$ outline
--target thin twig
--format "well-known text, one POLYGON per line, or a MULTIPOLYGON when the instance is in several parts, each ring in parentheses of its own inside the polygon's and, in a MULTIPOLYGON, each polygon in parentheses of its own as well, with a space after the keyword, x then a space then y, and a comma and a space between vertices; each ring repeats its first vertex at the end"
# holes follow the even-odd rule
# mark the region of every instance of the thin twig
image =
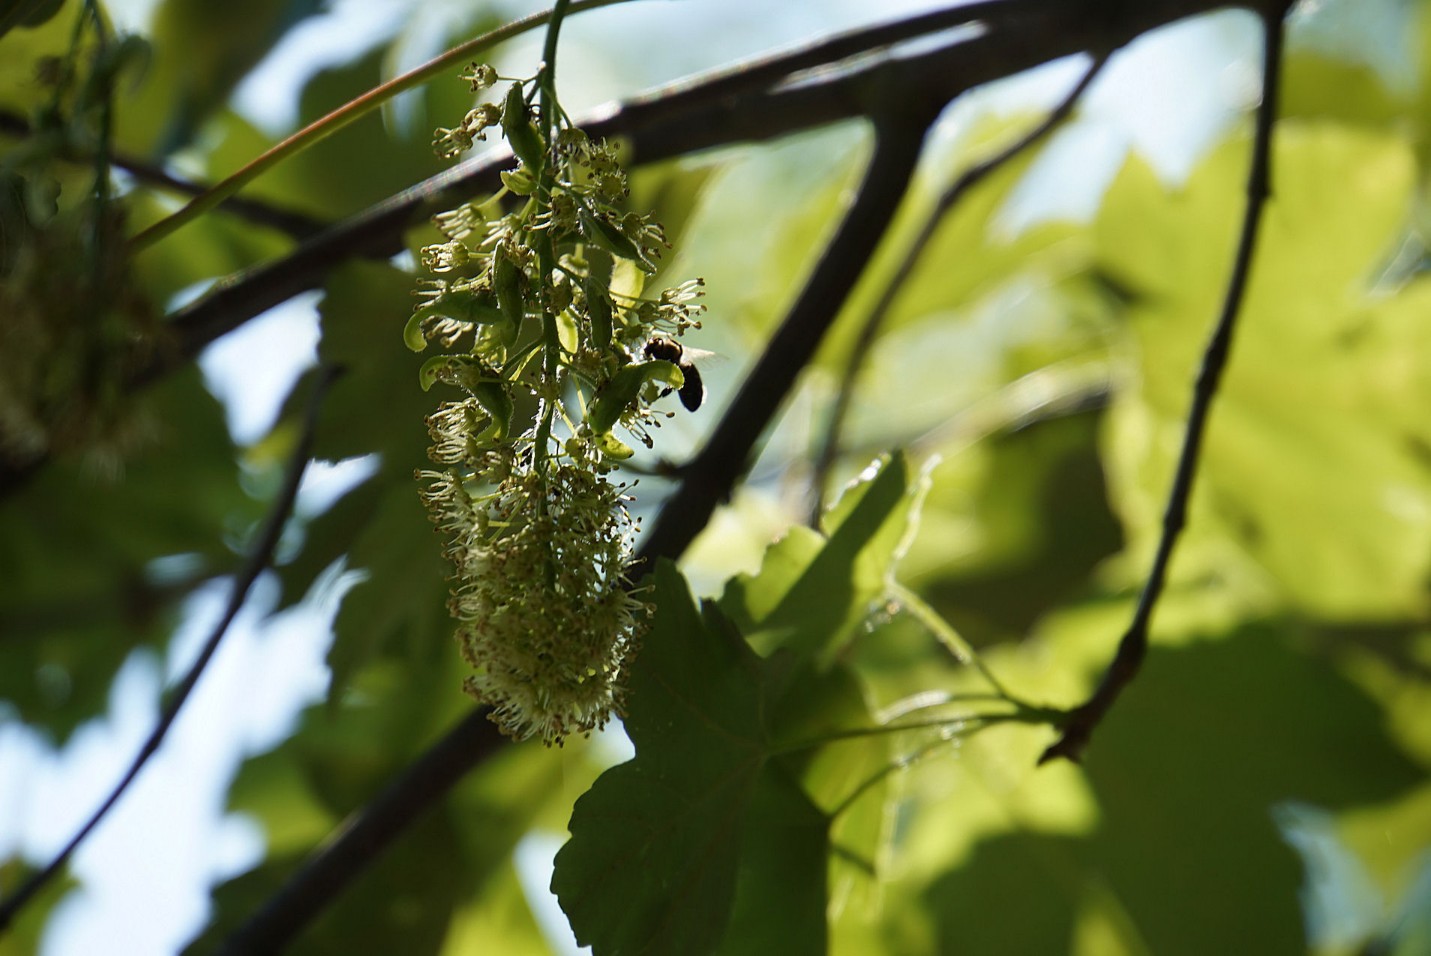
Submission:
POLYGON ((1226 366, 1253 259, 1262 213, 1271 194, 1271 150, 1278 98, 1283 36, 1280 18, 1264 12, 1263 97, 1257 111, 1247 187, 1247 201, 1238 246, 1221 314, 1205 351, 1193 393, 1185 436, 1169 495, 1157 551, 1129 627, 1121 639, 1114 658, 1091 697, 1071 713, 1056 742, 1049 746, 1039 758, 1039 765, 1060 757, 1079 762, 1095 728, 1140 668, 1147 651, 1150 621, 1165 584, 1168 565, 1185 521, 1209 413, 1226 366))
POLYGON ((283 485, 273 503, 267 520, 244 565, 236 575, 225 611, 205 642, 197 658, 174 690, 155 727, 124 775, 96 811, 46 867, 33 875, 8 899, 0 903, 0 933, 4 932, 22 908, 49 882, 58 875, 75 851, 118 801, 163 741, 218 647, 227 630, 243 605, 254 582, 270 562, 292 510, 309 457, 318 414, 333 373, 325 373, 315 384, 309 402, 301 435, 290 458, 283 485))
POLYGON ((813 498, 809 522, 814 527, 824 511, 829 476, 840 450, 840 440, 858 377, 891 308, 916 268, 944 217, 967 193, 990 175, 1041 141, 1068 117, 1107 61, 1109 52, 1099 52, 1078 82, 1038 125, 1002 150, 969 168, 945 190, 931 209, 893 274, 885 285, 850 348, 814 467, 811 483, 813 498))

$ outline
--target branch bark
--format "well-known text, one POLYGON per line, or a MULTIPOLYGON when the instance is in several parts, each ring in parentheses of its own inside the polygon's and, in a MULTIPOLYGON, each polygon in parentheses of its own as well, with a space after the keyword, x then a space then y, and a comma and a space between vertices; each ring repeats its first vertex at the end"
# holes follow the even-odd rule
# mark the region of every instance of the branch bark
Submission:
MULTIPOLYGON (((592 136, 627 140, 634 165, 654 163, 718 147, 769 140, 869 114, 872 106, 862 93, 877 72, 890 96, 910 94, 950 100, 966 90, 1078 52, 1112 49, 1149 30, 1230 4, 1211 0, 984 0, 964 8, 954 8, 847 35, 661 89, 589 118, 582 126, 592 136), (983 30, 922 54, 896 57, 890 45, 974 21, 983 30), (823 64, 835 65, 861 52, 880 52, 882 59, 817 74, 799 75, 823 64)), ((330 270, 353 258, 387 258, 403 250, 405 231, 471 196, 495 190, 511 156, 503 153, 470 159, 313 236, 284 258, 240 272, 218 283, 208 295, 170 315, 174 346, 155 356, 134 374, 131 385, 139 388, 192 360, 212 341, 298 294, 321 286, 330 270)), ((44 457, 0 463, 0 495, 16 492, 44 463, 44 457)), ((1285 0, 1250 0, 1240 5, 1260 12, 1286 4, 1285 0)))

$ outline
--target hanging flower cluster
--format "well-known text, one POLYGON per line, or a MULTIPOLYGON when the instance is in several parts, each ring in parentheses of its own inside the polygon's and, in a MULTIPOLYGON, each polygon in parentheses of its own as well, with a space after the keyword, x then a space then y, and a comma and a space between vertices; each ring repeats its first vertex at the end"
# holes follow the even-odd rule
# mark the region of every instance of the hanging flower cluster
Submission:
MULTIPOLYGON (((435 470, 418 471, 425 503, 455 569, 449 604, 464 657, 476 672, 466 681, 467 692, 493 707, 493 721, 514 738, 540 737, 548 744, 601 727, 622 705, 625 664, 638 645, 650 611, 625 578, 634 523, 627 509, 629 487, 610 479, 616 463, 634 453, 615 433, 618 426, 648 447, 661 417, 650 404, 685 381, 674 362, 650 358, 645 346, 698 327, 700 279, 645 297, 642 288, 667 242, 652 217, 622 210, 629 188, 612 146, 592 141, 565 116, 539 77, 512 82, 501 103, 477 106, 453 129, 437 129, 433 147, 444 157, 456 156, 499 127, 518 160, 496 195, 440 214, 434 221, 445 240, 421 249, 422 263, 431 276, 422 280, 404 338, 412 349, 441 348, 421 369, 423 388, 439 383, 459 389, 461 397, 444 403, 428 420, 435 470)), ((465 76, 475 93, 499 82, 493 68, 475 64, 465 76)))

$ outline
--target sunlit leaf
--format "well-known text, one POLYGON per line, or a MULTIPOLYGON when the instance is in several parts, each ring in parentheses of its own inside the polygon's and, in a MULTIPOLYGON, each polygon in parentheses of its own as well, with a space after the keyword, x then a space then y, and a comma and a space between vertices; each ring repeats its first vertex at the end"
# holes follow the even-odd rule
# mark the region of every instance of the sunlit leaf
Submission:
MULTIPOLYGON (((1431 403, 1431 341, 1422 317, 1431 301, 1431 287, 1421 281, 1374 292, 1371 284, 1407 226, 1414 167, 1410 149, 1401 138, 1321 124, 1284 123, 1278 131, 1275 188, 1230 364, 1209 427, 1189 531, 1191 542, 1217 537, 1233 540, 1273 575, 1288 597, 1309 610, 1339 616, 1421 612, 1431 560, 1431 428, 1419 410, 1431 403)), ((1103 265, 1132 294, 1133 382, 1116 396, 1105 447, 1115 501, 1136 542, 1145 546, 1157 529, 1185 416, 1196 362, 1218 309, 1228 270, 1246 160, 1244 146, 1233 142, 1212 154, 1179 192, 1170 195, 1141 162, 1130 162, 1111 190, 1098 224, 1103 265)))
POLYGON ((865 618, 869 605, 884 593, 891 564, 899 548, 913 500, 908 493, 910 480, 904 458, 897 455, 872 467, 862 482, 854 485, 824 519, 829 537, 798 527, 767 552, 759 574, 729 581, 721 606, 749 631, 763 630, 772 642, 801 656, 814 655, 824 662, 833 657, 865 618))

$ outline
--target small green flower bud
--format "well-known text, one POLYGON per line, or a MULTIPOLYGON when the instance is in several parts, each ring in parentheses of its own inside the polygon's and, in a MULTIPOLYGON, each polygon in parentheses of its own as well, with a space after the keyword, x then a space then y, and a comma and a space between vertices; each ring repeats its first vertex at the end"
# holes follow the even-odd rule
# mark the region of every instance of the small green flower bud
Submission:
POLYGON ((498 78, 497 72, 491 65, 473 62, 467 72, 460 74, 460 78, 466 80, 470 83, 472 92, 479 92, 494 85, 498 78))
POLYGON ((527 197, 536 191, 537 184, 528 167, 523 166, 511 171, 500 171, 499 176, 504 185, 514 194, 527 197))
POLYGON ((520 269, 509 255, 503 254, 503 250, 497 253, 493 283, 499 307, 506 318, 513 325, 519 327, 525 315, 525 307, 522 290, 522 274, 520 269))
POLYGON ((532 170, 541 170, 544 164, 545 146, 540 133, 530 117, 530 112, 523 97, 521 84, 513 84, 506 98, 502 111, 502 128, 514 153, 523 164, 532 170))

